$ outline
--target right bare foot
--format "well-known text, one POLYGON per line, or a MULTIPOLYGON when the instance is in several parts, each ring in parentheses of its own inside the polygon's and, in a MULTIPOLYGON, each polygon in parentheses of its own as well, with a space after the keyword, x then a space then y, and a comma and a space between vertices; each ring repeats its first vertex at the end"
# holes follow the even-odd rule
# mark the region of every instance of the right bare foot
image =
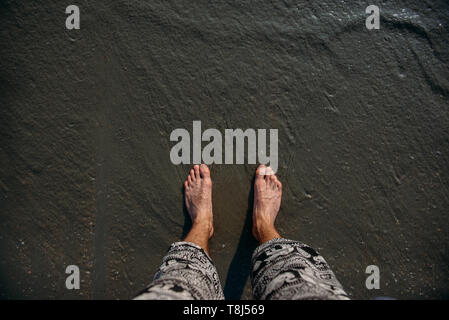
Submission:
POLYGON ((261 165, 257 168, 254 186, 253 226, 252 232, 254 236, 261 244, 274 238, 281 238, 274 225, 275 220, 280 208, 282 193, 282 185, 275 174, 274 175, 272 168, 261 165))

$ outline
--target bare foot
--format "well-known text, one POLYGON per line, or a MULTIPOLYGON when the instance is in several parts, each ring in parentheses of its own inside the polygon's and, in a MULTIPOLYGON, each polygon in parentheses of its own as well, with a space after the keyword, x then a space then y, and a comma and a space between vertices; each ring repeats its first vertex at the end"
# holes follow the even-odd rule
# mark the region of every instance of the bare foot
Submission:
POLYGON ((185 191, 185 203, 190 216, 192 220, 193 227, 207 231, 208 237, 211 238, 214 232, 213 227, 212 198, 212 181, 211 181, 209 168, 204 164, 199 165, 195 165, 184 183, 185 191))
POLYGON ((275 220, 280 208, 282 193, 282 185, 270 167, 260 165, 257 170, 255 179, 254 188, 253 224, 253 228, 252 231, 254 236, 261 244, 274 238, 281 238, 274 226, 275 220))

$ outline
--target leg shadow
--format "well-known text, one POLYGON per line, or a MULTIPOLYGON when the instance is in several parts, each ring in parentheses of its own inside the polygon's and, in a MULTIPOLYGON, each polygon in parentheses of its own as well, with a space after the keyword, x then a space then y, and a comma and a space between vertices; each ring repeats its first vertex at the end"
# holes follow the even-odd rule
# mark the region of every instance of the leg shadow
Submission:
POLYGON ((181 191, 183 196, 182 197, 183 209, 184 223, 181 236, 181 241, 183 241, 187 235, 190 230, 192 226, 192 221, 186 207, 185 200, 185 191, 183 186, 181 191))
POLYGON ((251 257, 254 250, 257 247, 258 243, 254 238, 252 234, 252 216, 254 192, 254 184, 255 174, 254 174, 248 199, 248 208, 246 214, 243 230, 242 230, 236 253, 233 258, 229 268, 224 289, 224 295, 227 300, 237 300, 241 298, 244 288, 251 271, 251 257))

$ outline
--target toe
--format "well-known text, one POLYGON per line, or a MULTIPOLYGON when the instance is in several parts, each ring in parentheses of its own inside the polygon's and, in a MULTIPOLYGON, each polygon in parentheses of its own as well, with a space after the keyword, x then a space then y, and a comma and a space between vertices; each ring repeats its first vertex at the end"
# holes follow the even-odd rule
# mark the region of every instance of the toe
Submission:
POLYGON ((189 186, 188 181, 186 180, 183 185, 184 185, 184 187, 186 190, 189 186))
POLYGON ((256 180, 259 179, 263 179, 266 171, 266 166, 264 165, 259 165, 259 166, 256 171, 256 180))
POLYGON ((270 178, 271 180, 271 176, 275 174, 274 173, 271 167, 266 167, 265 174, 265 179, 269 179, 270 178))
POLYGON ((199 165, 195 165, 193 169, 194 169, 195 176, 196 178, 200 178, 200 176, 199 165))
POLYGON ((273 189, 276 189, 277 187, 276 179, 275 175, 270 175, 269 178, 270 184, 273 189))
POLYGON ((207 165, 203 164, 201 164, 199 168, 199 172, 200 172, 202 178, 206 178, 210 177, 210 171, 207 165))
POLYGON ((279 181, 277 176, 273 174, 272 179, 274 189, 276 189, 281 190, 282 188, 282 183, 279 181))
POLYGON ((278 180, 277 179, 276 184, 279 190, 282 190, 282 183, 278 180))
POLYGON ((193 182, 195 179, 195 173, 193 169, 191 169, 190 172, 190 176, 192 179, 193 182))
POLYGON ((282 189, 282 184, 279 180, 277 176, 278 175, 273 174, 272 176, 272 180, 275 185, 278 189, 282 189))
POLYGON ((187 179, 187 181, 189 185, 190 186, 193 182, 192 177, 189 175, 187 179))

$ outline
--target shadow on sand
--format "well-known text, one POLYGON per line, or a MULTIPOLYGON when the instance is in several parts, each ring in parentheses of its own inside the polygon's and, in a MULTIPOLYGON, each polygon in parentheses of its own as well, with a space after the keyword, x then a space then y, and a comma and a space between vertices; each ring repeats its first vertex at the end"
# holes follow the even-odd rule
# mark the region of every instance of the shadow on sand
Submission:
POLYGON ((181 236, 181 241, 183 241, 187 235, 190 230, 192 226, 192 221, 186 207, 185 200, 185 194, 184 185, 181 190, 183 196, 182 197, 183 211, 184 219, 184 223, 181 236))
POLYGON ((248 198, 248 208, 246 214, 245 220, 236 252, 230 265, 226 279, 224 290, 225 299, 229 300, 233 299, 234 300, 241 299, 243 291, 251 270, 251 258, 255 248, 257 247, 258 243, 254 238, 252 234, 252 216, 254 192, 254 183, 255 175, 254 175, 251 183, 251 187, 248 198))

